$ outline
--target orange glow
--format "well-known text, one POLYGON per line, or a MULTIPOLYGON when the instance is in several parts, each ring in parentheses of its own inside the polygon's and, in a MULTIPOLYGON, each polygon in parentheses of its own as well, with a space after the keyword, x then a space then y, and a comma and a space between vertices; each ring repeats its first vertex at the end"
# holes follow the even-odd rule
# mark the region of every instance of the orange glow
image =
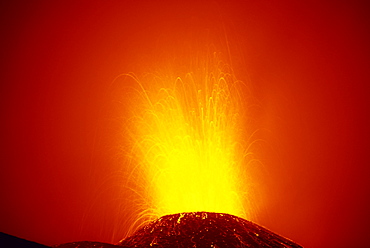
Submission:
MULTIPOLYGON (((223 76, 230 95, 227 120, 237 113, 236 120, 225 132, 229 132, 226 142, 239 143, 228 149, 234 164, 229 174, 240 202, 246 218, 308 247, 367 247, 370 202, 369 119, 370 41, 368 5, 366 1, 243 1, 239 0, 185 1, 90 1, 79 1, 2 1, 1 76, 0 92, 1 114, 0 231, 50 246, 61 243, 88 240, 116 243, 140 223, 156 214, 164 214, 164 205, 160 205, 154 179, 166 177, 164 164, 156 164, 160 168, 154 176, 155 167, 147 166, 159 150, 157 161, 165 162, 169 153, 183 144, 176 141, 176 146, 164 141, 177 128, 185 127, 177 113, 176 120, 181 126, 166 124, 171 127, 167 134, 159 131, 149 100, 159 109, 161 103, 182 108, 185 113, 182 118, 190 118, 191 107, 199 111, 199 102, 189 101, 199 95, 193 89, 205 87, 205 77, 214 76, 214 84, 223 76), (202 53, 211 43, 222 54, 212 59, 202 53), (115 79, 119 74, 133 72, 138 76, 115 79), (193 106, 183 105, 186 98, 193 106), (254 163, 256 157, 263 163, 254 163), (131 84, 133 77, 138 83, 131 84)), ((212 91, 208 89, 201 94, 203 104, 212 91)), ((171 113, 155 112, 162 119, 171 113)), ((169 182, 162 182, 162 190, 169 182)), ((194 149, 201 156, 203 151, 194 149)))
POLYGON ((222 63, 215 54, 191 68, 191 71, 181 76, 175 75, 171 72, 164 75, 151 75, 142 80, 133 77, 140 86, 140 92, 142 104, 136 105, 134 112, 139 113, 133 119, 135 130, 133 135, 135 144, 133 151, 141 170, 145 171, 147 187, 144 194, 147 201, 147 207, 156 217, 168 214, 196 211, 205 211, 227 213, 245 217, 249 209, 243 209, 243 204, 241 184, 242 173, 240 169, 247 155, 245 144, 241 141, 244 117, 241 113, 245 107, 240 90, 241 84, 232 73, 232 69, 227 65, 222 63))

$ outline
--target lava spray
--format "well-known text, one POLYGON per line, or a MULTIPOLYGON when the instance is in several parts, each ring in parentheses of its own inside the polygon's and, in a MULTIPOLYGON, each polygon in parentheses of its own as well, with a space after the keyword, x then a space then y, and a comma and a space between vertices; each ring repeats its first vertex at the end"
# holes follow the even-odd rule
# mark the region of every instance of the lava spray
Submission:
POLYGON ((186 212, 206 211, 231 214, 246 218, 251 218, 251 209, 248 205, 249 183, 247 172, 248 163, 257 161, 254 157, 251 147, 253 143, 253 132, 245 133, 252 129, 246 128, 248 121, 248 102, 252 96, 245 89, 246 85, 236 77, 231 66, 223 61, 220 53, 213 52, 201 58, 194 59, 186 69, 152 73, 139 77, 129 74, 123 76, 132 80, 135 94, 131 99, 135 99, 130 105, 132 113, 129 123, 130 134, 133 147, 130 157, 134 170, 128 180, 135 181, 139 186, 134 189, 142 200, 139 205, 141 222, 156 219, 165 215, 186 212))

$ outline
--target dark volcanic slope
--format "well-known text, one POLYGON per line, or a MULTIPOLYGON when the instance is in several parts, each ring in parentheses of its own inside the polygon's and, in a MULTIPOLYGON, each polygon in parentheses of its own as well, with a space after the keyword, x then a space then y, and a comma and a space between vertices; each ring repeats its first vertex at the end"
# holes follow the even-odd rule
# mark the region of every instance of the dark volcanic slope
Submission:
POLYGON ((4 233, 0 232, 0 247, 7 248, 49 248, 51 247, 47 246, 34 242, 20 238, 4 233))
POLYGON ((138 230, 131 236, 119 243, 124 247, 156 247, 160 248, 181 247, 216 247, 222 248, 229 247, 303 247, 295 243, 264 228, 258 225, 246 220, 232 215, 226 214, 203 212, 194 212, 190 213, 184 213, 164 216, 138 230))
POLYGON ((111 244, 99 242, 83 241, 78 241, 80 242, 75 242, 67 243, 55 246, 52 247, 54 248, 121 248, 121 247, 111 244))

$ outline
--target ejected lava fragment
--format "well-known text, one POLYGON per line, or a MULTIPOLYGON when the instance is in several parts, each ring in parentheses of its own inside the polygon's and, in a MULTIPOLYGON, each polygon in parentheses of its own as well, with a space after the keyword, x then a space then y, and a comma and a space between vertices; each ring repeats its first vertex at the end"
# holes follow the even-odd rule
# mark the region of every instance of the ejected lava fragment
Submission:
POLYGON ((121 241, 119 244, 124 247, 157 247, 161 248, 188 247, 198 247, 202 248, 211 247, 217 248, 234 247, 303 247, 258 225, 244 219, 231 215, 227 214, 204 212, 191 212, 189 213, 182 213, 164 216, 150 223, 138 230, 131 236, 121 241))

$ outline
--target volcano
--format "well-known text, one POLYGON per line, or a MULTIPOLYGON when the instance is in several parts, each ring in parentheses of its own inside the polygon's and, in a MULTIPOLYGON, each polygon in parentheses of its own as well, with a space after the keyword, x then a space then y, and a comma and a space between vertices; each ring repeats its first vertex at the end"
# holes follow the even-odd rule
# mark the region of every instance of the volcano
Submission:
POLYGON ((121 241, 118 245, 129 248, 134 247, 156 247, 160 248, 181 247, 212 247, 216 248, 227 247, 301 247, 302 246, 288 239, 274 233, 265 228, 254 223, 233 215, 228 214, 205 212, 190 212, 188 213, 182 213, 164 216, 150 223, 138 230, 131 236, 121 241))
MULTIPOLYGON (((208 212, 189 212, 163 216, 156 220, 151 222, 139 229, 127 238, 114 245, 106 243, 85 241, 68 243, 52 246, 55 248, 133 248, 155 247, 160 248, 187 248, 191 247, 198 248, 243 248, 247 247, 252 248, 262 247, 267 248, 277 247, 292 248, 302 248, 302 246, 263 227, 252 222, 236 216, 228 214, 208 212)), ((42 245, 23 240, 12 236, 3 234, 0 239, 0 245, 7 245, 4 247, 47 247, 42 245)))

